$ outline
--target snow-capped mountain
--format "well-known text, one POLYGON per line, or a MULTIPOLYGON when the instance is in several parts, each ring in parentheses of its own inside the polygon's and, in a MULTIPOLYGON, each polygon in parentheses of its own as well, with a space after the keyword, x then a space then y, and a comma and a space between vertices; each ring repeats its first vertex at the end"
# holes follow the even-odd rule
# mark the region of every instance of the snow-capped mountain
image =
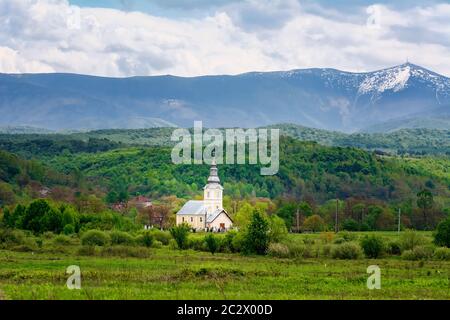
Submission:
POLYGON ((253 127, 285 122, 290 122, 312 127, 350 132, 361 130, 382 130, 384 123, 389 123, 390 131, 400 124, 430 127, 439 119, 439 128, 450 126, 450 79, 416 65, 408 63, 379 71, 364 73, 353 73, 330 69, 310 69, 275 72, 255 72, 232 76, 211 76, 188 78, 170 76, 140 77, 116 79, 67 74, 0 75, 0 125, 21 125, 41 127, 49 129, 92 129, 116 127, 125 128, 169 125, 192 126, 194 120, 203 120, 207 127, 253 127))

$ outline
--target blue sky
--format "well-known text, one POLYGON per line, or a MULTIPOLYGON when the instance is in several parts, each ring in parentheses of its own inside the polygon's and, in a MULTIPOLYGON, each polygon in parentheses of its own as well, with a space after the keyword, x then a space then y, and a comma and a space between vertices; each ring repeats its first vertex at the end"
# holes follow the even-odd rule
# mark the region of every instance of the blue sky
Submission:
POLYGON ((169 74, 188 76, 211 74, 234 74, 252 71, 267 71, 317 67, 329 67, 350 71, 369 71, 388 67, 410 61, 450 77, 450 3, 446 1, 399 0, 395 1, 333 0, 149 0, 0 0, 0 72, 71 72, 115 77, 169 74))

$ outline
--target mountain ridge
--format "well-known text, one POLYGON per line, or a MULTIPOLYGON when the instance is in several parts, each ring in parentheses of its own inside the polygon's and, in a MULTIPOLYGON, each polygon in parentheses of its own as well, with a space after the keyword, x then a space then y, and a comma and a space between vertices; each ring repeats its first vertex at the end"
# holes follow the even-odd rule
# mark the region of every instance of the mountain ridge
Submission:
MULTIPOLYGON (((429 118, 438 119, 450 110, 450 79, 411 63, 372 72, 357 73, 328 68, 296 69, 288 71, 252 72, 235 75, 227 75, 192 77, 163 76, 116 78, 60 73, 38 74, 0 74, 0 112, 5 115, 0 121, 0 126, 31 126, 54 130, 84 130, 118 128, 142 128, 168 126, 190 127, 195 120, 202 120, 208 127, 256 127, 286 122, 322 129, 347 132, 363 131, 374 126, 408 117, 429 118)), ((427 126, 433 126, 433 122, 428 121, 427 126)))

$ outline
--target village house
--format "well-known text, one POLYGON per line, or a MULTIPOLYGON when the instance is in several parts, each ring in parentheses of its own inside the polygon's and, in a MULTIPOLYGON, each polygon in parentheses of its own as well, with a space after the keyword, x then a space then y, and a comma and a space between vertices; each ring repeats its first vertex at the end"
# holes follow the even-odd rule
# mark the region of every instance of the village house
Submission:
POLYGON ((184 223, 189 224, 194 230, 199 230, 225 231, 233 227, 233 221, 223 207, 223 187, 221 186, 216 163, 213 161, 210 171, 210 175, 204 188, 204 200, 189 200, 178 212, 176 216, 176 221, 177 225, 184 223))

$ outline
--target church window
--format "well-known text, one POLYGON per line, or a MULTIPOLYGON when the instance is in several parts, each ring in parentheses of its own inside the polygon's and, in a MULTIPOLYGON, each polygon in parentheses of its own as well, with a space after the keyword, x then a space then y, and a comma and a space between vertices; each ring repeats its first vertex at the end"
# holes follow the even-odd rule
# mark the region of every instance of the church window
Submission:
POLYGON ((185 218, 183 216, 182 218, 182 222, 185 222, 185 218))
POLYGON ((193 222, 193 217, 190 218, 191 222, 193 222))
POLYGON ((202 217, 200 217, 200 222, 203 222, 202 217))

